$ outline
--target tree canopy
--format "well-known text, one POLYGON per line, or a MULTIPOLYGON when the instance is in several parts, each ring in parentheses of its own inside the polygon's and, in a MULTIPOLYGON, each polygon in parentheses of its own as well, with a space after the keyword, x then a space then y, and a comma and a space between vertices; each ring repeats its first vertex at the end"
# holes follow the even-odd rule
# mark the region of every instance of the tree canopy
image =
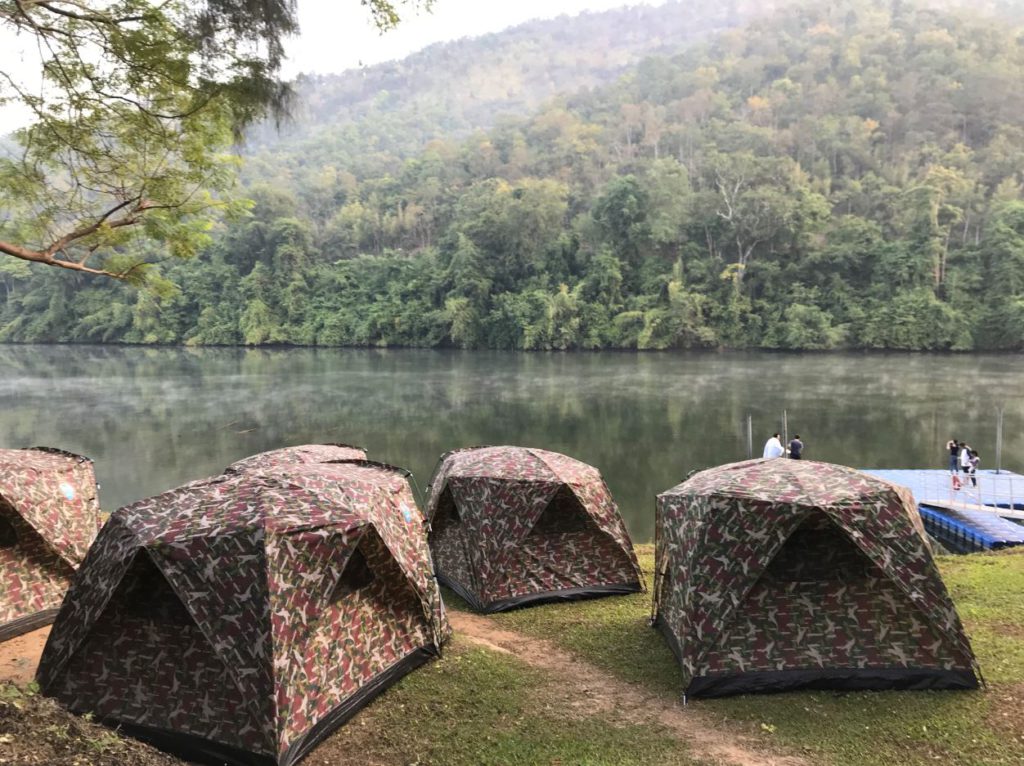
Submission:
MULTIPOLYGON (((246 127, 269 113, 278 121, 288 113, 293 90, 279 78, 285 38, 297 32, 295 0, 170 0, 156 4, 147 0, 0 0, 0 28, 9 38, 29 39, 38 51, 43 86, 26 81, 14 71, 0 71, 0 105, 15 102, 31 110, 32 124, 16 133, 16 145, 0 157, 0 253, 24 260, 138 284, 153 279, 152 257, 189 257, 207 243, 211 217, 220 212, 238 212, 239 202, 224 194, 232 187, 237 162, 229 148, 246 127), (137 246, 138 239, 167 246, 165 250, 137 246)), ((400 21, 396 4, 385 0, 360 0, 383 31, 400 21)))
MULTIPOLYGON (((0 339, 205 344, 292 344, 540 349, 747 347, 820 350, 840 348, 948 350, 1024 348, 1024 93, 1024 45, 1005 16, 883 0, 794 3, 744 28, 757 3, 695 1, 588 17, 580 39, 568 18, 464 44, 478 59, 451 45, 421 53, 416 92, 378 87, 394 66, 337 79, 304 82, 308 111, 300 128, 276 140, 259 130, 242 175, 255 205, 247 215, 215 226, 200 258, 167 268, 180 289, 163 299, 113 286, 0 267, 0 339), (577 87, 601 65, 588 57, 595 30, 651 27, 651 38, 680 20, 712 34, 680 51, 609 69, 606 85, 577 87), (520 112, 524 95, 513 89, 542 70, 575 85, 524 114, 498 117, 501 87, 520 112), (485 92, 494 96, 486 130, 469 120, 485 92), (444 110, 420 108, 436 94, 444 110)), ((611 47, 603 55, 627 59, 631 51, 611 47)))

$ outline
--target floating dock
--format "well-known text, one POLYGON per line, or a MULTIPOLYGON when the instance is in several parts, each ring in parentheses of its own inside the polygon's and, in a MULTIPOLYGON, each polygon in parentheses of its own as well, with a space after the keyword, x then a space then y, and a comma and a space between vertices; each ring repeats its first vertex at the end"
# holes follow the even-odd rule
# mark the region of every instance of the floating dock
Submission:
POLYGON ((977 472, 977 486, 968 480, 955 490, 951 475, 946 470, 882 469, 865 469, 866 473, 908 487, 915 497, 927 531, 947 548, 961 554, 1024 545, 1024 476, 1013 472, 988 470, 977 472))

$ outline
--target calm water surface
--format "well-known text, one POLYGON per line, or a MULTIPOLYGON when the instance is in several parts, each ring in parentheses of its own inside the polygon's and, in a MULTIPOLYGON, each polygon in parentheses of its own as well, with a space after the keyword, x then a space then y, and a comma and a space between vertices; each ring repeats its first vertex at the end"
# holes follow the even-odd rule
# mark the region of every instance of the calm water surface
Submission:
POLYGON ((745 417, 753 415, 756 453, 787 411, 790 430, 804 437, 807 457, 862 467, 944 467, 943 443, 954 433, 979 449, 983 467, 994 467, 995 408, 1005 407, 1004 468, 1024 469, 1024 356, 701 354, 524 354, 477 352, 279 349, 275 350, 24 346, 0 346, 0 446, 54 445, 93 457, 102 486, 101 501, 106 510, 219 471, 239 457, 280 446, 317 441, 340 441, 367 447, 371 458, 408 467, 423 488, 440 454, 455 447, 484 444, 520 444, 564 452, 601 468, 637 542, 652 538, 654 495, 684 479, 690 471, 746 457, 745 417))

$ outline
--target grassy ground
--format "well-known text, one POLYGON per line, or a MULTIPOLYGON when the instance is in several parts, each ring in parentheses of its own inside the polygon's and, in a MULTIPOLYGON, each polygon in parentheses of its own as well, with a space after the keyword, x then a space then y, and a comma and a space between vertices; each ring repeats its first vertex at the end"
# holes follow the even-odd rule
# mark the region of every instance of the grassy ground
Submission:
MULTIPOLYGON (((304 766, 509 766, 543 764, 553 766, 696 766, 684 747, 657 725, 625 725, 593 716, 580 716, 556 702, 550 680, 515 659, 490 651, 465 645, 455 639, 442 658, 410 675, 325 741, 302 762, 304 766)), ((27 688, 0 683, 0 766, 183 766, 187 764, 65 711, 27 688)))
MULTIPOLYGON (((939 563, 971 637, 990 688, 970 693, 797 693, 690 702, 729 729, 749 736, 772 751, 780 747, 805 756, 809 763, 891 766, 898 764, 1024 764, 1024 553, 943 557, 939 563)), ((586 715, 558 701, 556 681, 512 656, 476 647, 456 637, 443 658, 408 676, 309 755, 303 766, 378 766, 574 765, 661 764, 686 766, 695 762, 684 746, 659 724, 630 725, 599 714, 586 715)), ((651 604, 646 593, 632 596, 536 607, 487 618, 503 628, 545 638, 614 676, 652 690, 667 703, 678 698, 682 681, 673 658, 658 633, 646 626, 651 604)), ((51 703, 0 684, 0 765, 44 764, 141 766, 181 764, 61 711, 51 703)), ((640 555, 651 582, 652 549, 645 545, 640 555)), ((451 597, 448 606, 459 609, 458 599, 451 597)))
POLYGON ((554 701, 550 680, 512 657, 466 645, 456 638, 444 658, 409 676, 351 722, 311 755, 303 766, 339 766, 343 764, 410 764, 450 766, 561 764, 587 766, 658 764, 694 764, 680 744, 657 725, 634 726, 613 724, 598 717, 581 717, 554 701))
MULTIPOLYGON (((555 702, 550 680, 511 657, 463 644, 455 639, 442 658, 405 678, 304 759, 303 766, 482 766, 486 764, 570 766, 696 765, 679 742, 657 725, 625 725, 593 716, 581 716, 555 702)), ((4 766, 183 766, 187 764, 81 718, 71 715, 30 689, 0 684, 0 763, 4 766)))
MULTIPOLYGON (((840 764, 921 764, 939 761, 958 764, 1024 764, 1024 551, 1009 553, 940 558, 940 567, 967 628, 989 688, 980 692, 800 693, 691 702, 706 711, 795 751, 808 753, 816 761, 840 764)), ((623 679, 679 695, 682 681, 672 656, 659 635, 646 625, 651 603, 647 594, 568 605, 556 604, 495 616, 502 626, 550 640, 623 679)), ((640 546, 641 562, 651 583, 654 555, 651 546, 640 546)))

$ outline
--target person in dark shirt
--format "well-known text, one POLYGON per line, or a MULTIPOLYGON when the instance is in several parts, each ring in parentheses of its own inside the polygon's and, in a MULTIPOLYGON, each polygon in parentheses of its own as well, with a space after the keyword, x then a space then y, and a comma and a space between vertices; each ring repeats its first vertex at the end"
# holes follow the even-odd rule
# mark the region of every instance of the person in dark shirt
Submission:
POLYGON ((953 438, 945 444, 949 452, 949 468, 951 475, 957 474, 959 469, 959 453, 960 451, 958 439, 953 438))
POLYGON ((970 466, 968 474, 972 483, 972 487, 977 487, 977 472, 980 461, 980 457, 977 451, 973 450, 970 450, 969 462, 970 466))
POLYGON ((800 438, 799 434, 795 434, 794 438, 789 442, 789 457, 792 459, 802 459, 802 451, 804 446, 800 438))

